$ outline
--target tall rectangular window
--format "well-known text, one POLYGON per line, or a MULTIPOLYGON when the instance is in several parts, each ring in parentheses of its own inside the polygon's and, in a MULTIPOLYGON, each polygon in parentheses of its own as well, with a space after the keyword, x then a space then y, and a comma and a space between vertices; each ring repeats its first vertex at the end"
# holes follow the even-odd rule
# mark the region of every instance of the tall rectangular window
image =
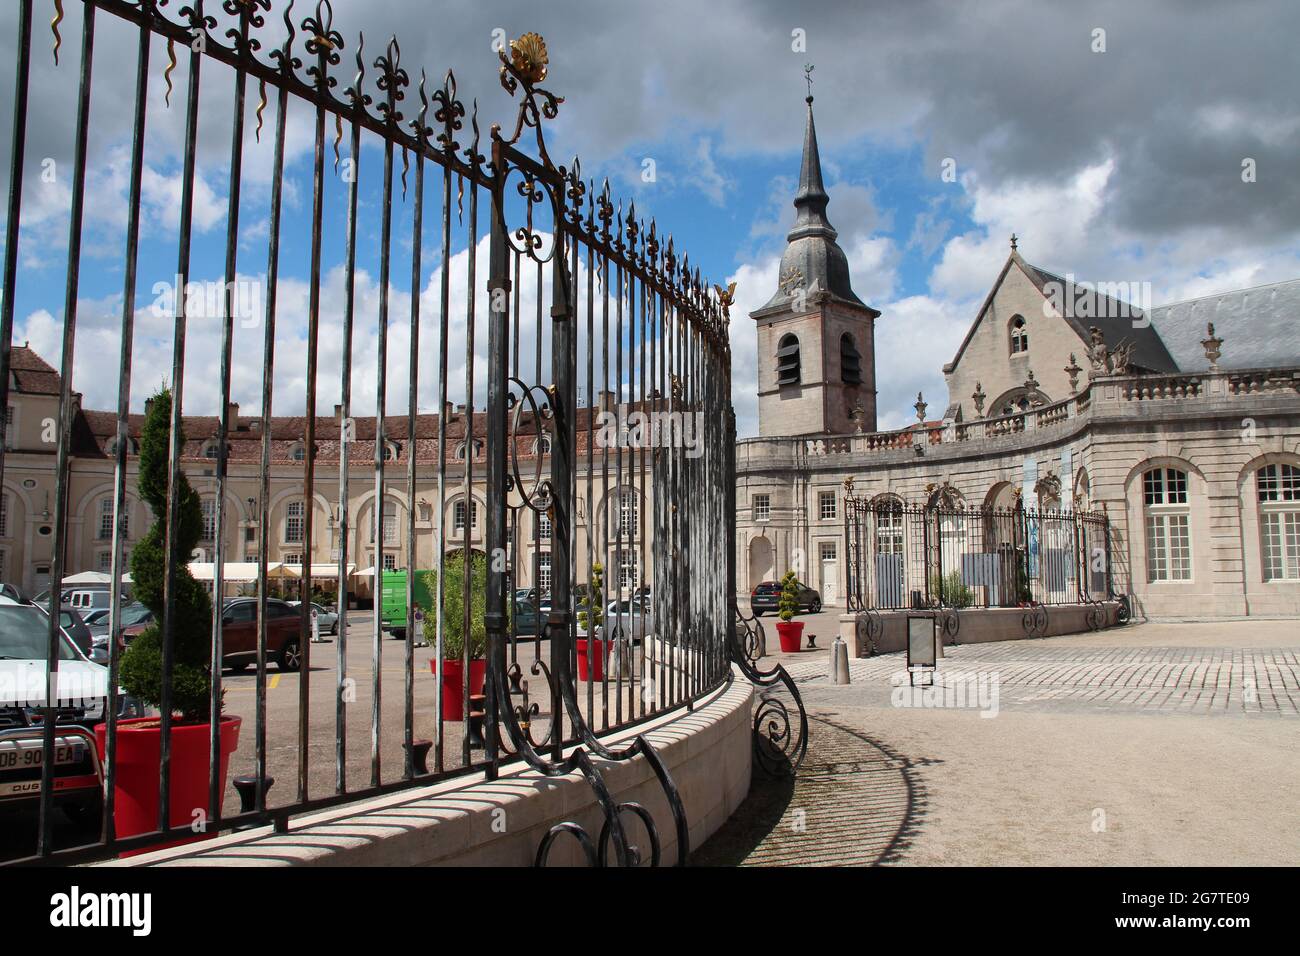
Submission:
POLYGON ((549 514, 544 512, 538 514, 537 519, 538 537, 542 540, 549 540, 552 536, 552 524, 549 514))
POLYGON ((819 515, 822 520, 836 519, 837 515, 837 500, 835 491, 823 491, 819 493, 819 515))
POLYGON ((8 537, 8 529, 7 525, 8 515, 8 507, 9 495, 6 493, 0 495, 0 538, 8 537))
MULTIPOLYGON (((113 537, 114 525, 114 498, 106 496, 100 500, 100 517, 98 533, 97 537, 101 540, 108 540, 113 537)), ((124 534, 126 522, 123 520, 124 534)))
POLYGON ((303 501, 290 501, 287 507, 284 541, 296 543, 302 542, 304 537, 305 505, 303 501))
POLYGON ((753 520, 756 522, 764 522, 770 520, 770 496, 766 494, 758 494, 753 496, 752 503, 753 520))
POLYGON ((202 502, 203 526, 203 536, 202 540, 210 542, 215 540, 216 534, 216 498, 205 498, 202 502))
POLYGON ((1190 581, 1192 562, 1187 483, 1187 472, 1172 468, 1157 468, 1146 472, 1143 477, 1148 581, 1190 581))
POLYGON ((11 450, 14 446, 14 441, 15 437, 14 430, 14 406, 9 404, 6 408, 4 428, 4 441, 6 450, 11 450))
MULTIPOLYGON (((453 507, 453 531, 460 534, 464 534, 466 519, 466 503, 463 498, 456 501, 453 507)), ((471 499, 469 506, 469 521, 471 532, 477 527, 477 500, 471 499)), ((547 537, 549 533, 542 536, 547 537)))
POLYGON ((1261 536, 1263 575, 1265 581, 1289 581, 1300 580, 1300 467, 1287 464, 1270 464, 1259 469, 1256 474, 1261 536))
POLYGON ((551 589, 552 578, 551 555, 549 552, 543 552, 538 555, 538 575, 537 586, 540 592, 547 592, 551 589))
POLYGON ((619 530, 622 535, 634 538, 637 532, 638 514, 636 492, 624 490, 620 495, 619 508, 619 530))
POLYGON ((630 551, 622 551, 619 581, 620 589, 632 591, 638 587, 638 564, 636 552, 630 551))

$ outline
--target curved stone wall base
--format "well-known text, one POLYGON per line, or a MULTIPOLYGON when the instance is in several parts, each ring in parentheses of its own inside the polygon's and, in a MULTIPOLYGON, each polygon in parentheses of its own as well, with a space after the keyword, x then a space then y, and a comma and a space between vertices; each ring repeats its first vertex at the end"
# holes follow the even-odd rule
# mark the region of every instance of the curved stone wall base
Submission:
MULTIPOLYGON (((979 608, 963 609, 958 612, 959 626, 956 635, 944 634, 944 644, 980 643, 1071 634, 1092 630, 1088 618, 1089 612, 1099 605, 1055 605, 1035 609, 1009 608, 979 608), (1032 614, 1037 610, 1046 611, 1046 624, 1034 620, 1032 614)), ((839 636, 852 648, 857 657, 906 650, 907 616, 927 612, 893 611, 872 612, 880 621, 879 633, 872 635, 868 626, 868 615, 856 612, 840 616, 839 636)), ((1105 616, 1104 628, 1118 625, 1119 602, 1109 601, 1100 604, 1105 616)))
MULTIPOLYGON (((549 778, 515 764, 506 766, 498 780, 488 782, 480 775, 463 777, 294 819, 289 833, 277 834, 268 827, 226 835, 195 847, 181 847, 102 864, 108 866, 356 865, 361 866, 531 866, 542 837, 555 824, 567 820, 582 824, 596 841, 604 819, 589 783, 579 774, 549 778)), ((624 745, 643 732, 662 757, 678 789, 685 808, 692 848, 700 846, 744 800, 750 785, 752 744, 751 723, 753 688, 738 672, 731 683, 698 704, 693 712, 682 709, 643 725, 601 739, 610 747, 624 745)), ((595 760, 617 802, 639 801, 654 816, 663 846, 662 866, 676 862, 678 848, 672 816, 659 782, 643 757, 625 761, 595 760)), ((586 862, 575 839, 562 835, 551 848, 550 865, 578 865, 586 862)), ((632 813, 623 815, 631 843, 650 853, 644 830, 632 813)))

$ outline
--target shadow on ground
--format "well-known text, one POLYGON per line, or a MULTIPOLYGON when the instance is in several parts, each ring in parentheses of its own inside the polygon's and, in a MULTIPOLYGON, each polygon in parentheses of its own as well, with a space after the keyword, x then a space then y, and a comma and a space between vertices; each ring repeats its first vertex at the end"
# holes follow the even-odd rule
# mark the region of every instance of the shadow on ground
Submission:
POLYGON ((923 824, 929 806, 923 769, 941 761, 900 754, 888 745, 836 721, 832 712, 809 716, 810 735, 807 757, 795 777, 767 778, 756 768, 748 797, 721 829, 691 856, 694 866, 785 866, 878 865, 906 862, 906 855, 923 824))

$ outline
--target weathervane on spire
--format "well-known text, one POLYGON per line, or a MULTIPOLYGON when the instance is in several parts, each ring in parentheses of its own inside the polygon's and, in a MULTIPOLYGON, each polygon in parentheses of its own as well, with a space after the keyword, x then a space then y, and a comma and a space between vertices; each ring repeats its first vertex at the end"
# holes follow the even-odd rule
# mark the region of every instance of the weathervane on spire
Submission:
POLYGON ((804 73, 808 91, 807 99, 810 103, 813 99, 812 94, 812 73, 815 67, 810 63, 804 65, 804 73))

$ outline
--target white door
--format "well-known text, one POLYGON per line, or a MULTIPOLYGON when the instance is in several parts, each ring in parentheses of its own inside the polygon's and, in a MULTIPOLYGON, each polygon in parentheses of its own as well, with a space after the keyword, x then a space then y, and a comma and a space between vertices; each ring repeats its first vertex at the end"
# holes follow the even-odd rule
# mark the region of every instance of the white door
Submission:
POLYGON ((832 605, 838 602, 838 565, 835 544, 831 542, 824 542, 820 545, 822 592, 822 605, 832 605))

